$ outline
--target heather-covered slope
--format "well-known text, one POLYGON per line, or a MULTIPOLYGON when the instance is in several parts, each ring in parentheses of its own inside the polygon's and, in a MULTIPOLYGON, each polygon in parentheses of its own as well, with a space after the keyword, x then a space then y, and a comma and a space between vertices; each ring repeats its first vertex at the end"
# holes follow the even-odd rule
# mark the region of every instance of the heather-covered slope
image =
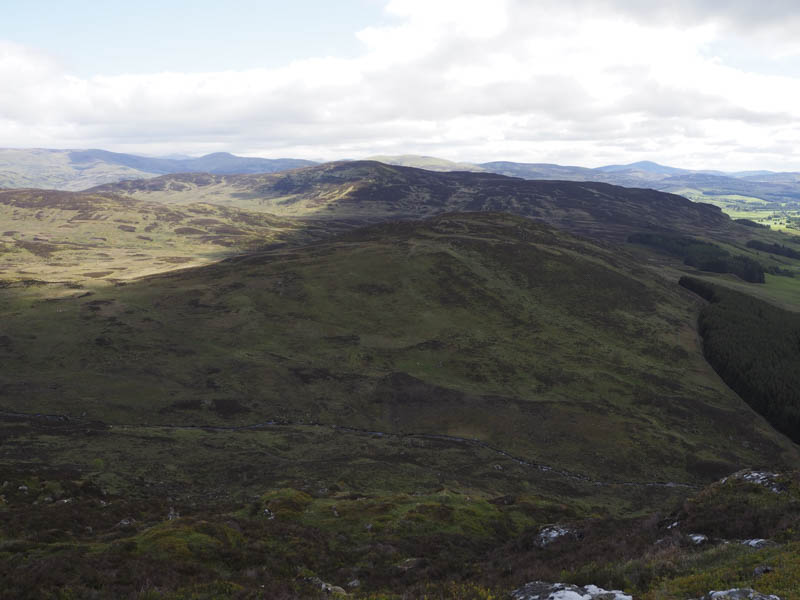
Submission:
POLYGON ((396 433, 438 434, 478 439, 528 460, 597 480, 697 483, 744 466, 791 456, 789 445, 723 386, 703 360, 693 333, 695 302, 690 294, 642 269, 625 254, 582 241, 517 216, 488 214, 447 215, 416 223, 392 223, 355 231, 333 241, 299 249, 253 255, 87 294, 81 290, 59 301, 37 302, 35 291, 12 287, 4 290, 3 408, 10 411, 78 415, 108 423, 262 423, 266 421, 311 422, 396 433))
POLYGON ((617 187, 606 184, 556 181, 531 181, 487 173, 448 172, 443 173, 366 161, 327 164, 278 174, 226 176, 214 176, 205 174, 166 176, 148 180, 128 181, 96 188, 95 192, 112 192, 149 200, 175 204, 202 201, 273 213, 282 216, 376 220, 424 217, 451 211, 502 211, 539 219, 568 231, 623 241, 628 233, 648 228, 681 230, 688 233, 728 227, 730 220, 716 207, 691 202, 682 197, 649 190, 617 187))
POLYGON ((299 223, 267 215, 207 204, 171 206, 114 195, 42 190, 0 190, 0 280, 9 281, 31 280, 78 283, 90 281, 112 281, 128 280, 145 275, 213 262, 232 255, 269 246, 306 242, 319 238, 338 225, 329 223, 324 231, 312 224, 299 223))

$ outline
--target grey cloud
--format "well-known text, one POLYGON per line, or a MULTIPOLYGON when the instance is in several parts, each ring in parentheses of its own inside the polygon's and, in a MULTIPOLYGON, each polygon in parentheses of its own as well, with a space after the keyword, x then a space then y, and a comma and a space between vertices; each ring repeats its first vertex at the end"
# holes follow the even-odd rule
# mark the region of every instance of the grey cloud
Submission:
MULTIPOLYGON (((744 30, 762 27, 777 26, 784 27, 789 22, 799 20, 797 0, 770 0, 763 2, 756 2, 752 0, 664 0, 653 2, 638 0, 558 0, 558 5, 576 12, 587 12, 605 14, 623 14, 650 24, 665 23, 694 23, 708 21, 725 23, 744 30)), ((522 7, 530 4, 525 0, 515 0, 515 6, 522 7)))
POLYGON ((725 98, 690 89, 680 89, 660 84, 651 80, 641 83, 616 106, 620 112, 640 112, 651 116, 664 118, 681 117, 694 120, 701 119, 733 120, 756 124, 787 124, 795 120, 791 114, 766 111, 756 111, 739 106, 725 98))

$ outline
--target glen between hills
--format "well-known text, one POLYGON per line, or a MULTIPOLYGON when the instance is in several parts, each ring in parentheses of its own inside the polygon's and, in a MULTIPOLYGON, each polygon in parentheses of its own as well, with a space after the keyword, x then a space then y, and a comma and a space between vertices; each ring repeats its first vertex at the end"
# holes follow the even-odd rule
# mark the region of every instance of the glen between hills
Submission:
MULTIPOLYGON (((694 548, 663 520, 674 511, 702 533, 719 509, 754 515, 753 535, 772 535, 788 522, 757 512, 773 506, 754 491, 714 487, 679 507, 703 486, 742 468, 796 469, 800 464, 797 449, 724 384, 704 359, 696 323, 704 301, 677 283, 677 273, 688 270, 708 281, 769 291, 781 274, 763 284, 746 284, 730 274, 705 274, 647 246, 624 243, 634 233, 693 236, 790 271, 798 268, 792 257, 761 256, 743 243, 752 238, 775 242, 776 234, 734 223, 718 210, 667 194, 592 184, 530 182, 486 174, 439 174, 369 163, 345 163, 267 176, 172 176, 90 193, 97 203, 112 193, 130 193, 130 228, 157 222, 164 247, 180 233, 155 213, 168 209, 190 219, 189 202, 220 200, 213 217, 271 212, 263 241, 286 246, 236 255, 219 263, 107 285, 89 281, 9 281, 0 291, 0 407, 4 412, 0 460, 6 482, 0 529, 6 557, 0 575, 16 592, 66 589, 135 598, 142 591, 256 597, 262 584, 289 597, 312 597, 308 581, 360 582, 357 596, 380 591, 422 595, 425 586, 460 581, 456 597, 486 598, 532 579, 565 576, 661 598, 685 598, 680 590, 707 591, 708 580, 684 581, 697 559, 724 571, 741 555, 694 548), (535 542, 543 527, 556 523, 581 531, 548 551, 535 542), (669 557, 655 541, 672 539, 669 557), (174 508, 183 517, 165 521, 174 508)), ((186 239, 202 240, 214 224, 180 222, 200 230, 186 239)), ((714 535, 732 534, 717 524, 714 535)))

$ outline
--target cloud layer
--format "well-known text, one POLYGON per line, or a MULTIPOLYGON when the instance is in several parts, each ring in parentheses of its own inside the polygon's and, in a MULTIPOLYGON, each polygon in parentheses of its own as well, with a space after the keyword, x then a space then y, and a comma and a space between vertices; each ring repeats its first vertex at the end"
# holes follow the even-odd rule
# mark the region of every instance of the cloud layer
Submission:
POLYGON ((760 71, 719 58, 714 49, 735 46, 764 64, 800 55, 800 47, 791 34, 797 25, 790 2, 774 2, 765 7, 744 0, 727 2, 722 13, 711 0, 644 3, 627 0, 458 0, 391 0, 385 5, 392 24, 358 31, 364 52, 356 58, 323 57, 293 62, 281 68, 203 73, 160 73, 77 78, 54 58, 32 49, 0 41, 0 146, 99 147, 121 151, 151 153, 229 151, 248 155, 338 158, 390 153, 427 153, 460 160, 512 160, 593 165, 645 159, 698 168, 800 170, 800 75, 760 71))

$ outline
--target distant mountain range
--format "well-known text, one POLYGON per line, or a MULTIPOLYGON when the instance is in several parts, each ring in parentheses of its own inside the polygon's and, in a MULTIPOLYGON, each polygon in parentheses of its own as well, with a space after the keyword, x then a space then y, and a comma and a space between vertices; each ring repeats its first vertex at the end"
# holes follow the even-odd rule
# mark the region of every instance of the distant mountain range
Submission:
POLYGON ((718 199, 722 201, 755 199, 770 202, 800 202, 800 173, 792 172, 753 171, 727 172, 712 170, 691 170, 662 165, 647 160, 624 165, 611 165, 593 168, 542 163, 527 163, 500 161, 473 164, 452 162, 425 156, 402 155, 374 157, 384 163, 442 171, 479 171, 537 180, 594 181, 629 187, 644 187, 683 195, 697 201, 707 201, 718 199))
POLYGON ((0 188, 40 188, 79 191, 103 184, 132 179, 139 179, 174 173, 203 172, 217 174, 246 173, 269 173, 318 164, 312 161, 296 159, 272 159, 240 157, 227 153, 215 153, 196 158, 155 158, 97 150, 0 149, 0 188))
MULTIPOLYGON (((505 161, 478 163, 455 162, 436 157, 416 155, 377 155, 369 159, 392 165, 412 167, 441 172, 460 171, 493 173, 533 180, 594 181, 629 187, 649 188, 679 194, 698 201, 742 202, 755 201, 800 203, 800 172, 753 171, 727 172, 711 170, 688 170, 646 161, 592 168, 542 163, 528 163, 505 161)), ((205 173, 220 175, 272 173, 320 164, 309 160, 242 157, 220 152, 196 158, 157 158, 95 150, 0 149, 0 188, 42 188, 78 191, 109 183, 181 173, 205 173)))

